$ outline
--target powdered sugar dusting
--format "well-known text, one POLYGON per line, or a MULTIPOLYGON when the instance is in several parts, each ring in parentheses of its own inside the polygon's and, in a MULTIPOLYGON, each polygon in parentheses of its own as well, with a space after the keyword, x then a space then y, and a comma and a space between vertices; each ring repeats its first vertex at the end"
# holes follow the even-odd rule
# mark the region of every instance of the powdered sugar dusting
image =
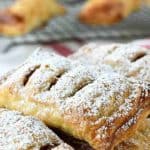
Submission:
POLYGON ((34 64, 34 63, 37 64, 46 65, 48 64, 52 70, 56 71, 64 68, 68 68, 70 67, 70 63, 69 59, 65 59, 65 58, 58 55, 54 53, 39 49, 37 50, 28 58, 26 62, 34 64))
POLYGON ((32 117, 26 116, 24 116, 19 113, 14 111, 10 111, 5 109, 0 109, 0 140, 0 149, 7 150, 13 150, 20 149, 25 150, 30 149, 37 150, 44 146, 48 145, 52 147, 59 145, 59 144, 63 142, 49 129, 41 122, 36 119, 32 117))
POLYGON ((150 119, 148 118, 144 119, 140 124, 141 124, 139 128, 134 135, 121 143, 115 147, 115 150, 121 150, 128 149, 132 149, 136 147, 136 149, 143 149, 144 146, 145 150, 146 150, 150 149, 150 142, 149 144, 150 140, 150 119))
POLYGON ((149 49, 144 48, 140 46, 138 46, 133 43, 128 43, 130 44, 116 44, 108 46, 101 46, 97 44, 92 44, 85 46, 79 50, 80 51, 76 53, 70 58, 77 59, 78 59, 85 63, 99 64, 101 65, 102 63, 105 64, 109 65, 116 71, 125 75, 129 77, 133 77, 142 80, 150 82, 150 78, 150 53, 149 49))
POLYGON ((150 60, 150 54, 149 50, 146 49, 139 46, 137 46, 134 44, 126 44, 117 48, 113 53, 109 55, 109 54, 104 58, 103 62, 112 66, 118 71, 127 75, 128 76, 132 76, 139 79, 149 80, 150 78, 150 61, 147 60, 150 60))
POLYGON ((73 69, 66 73, 63 77, 59 79, 57 83, 51 90, 51 95, 57 98, 64 98, 68 97, 72 95, 81 88, 90 83, 95 79, 98 73, 92 67, 86 68, 86 66, 79 65, 74 69, 73 69))

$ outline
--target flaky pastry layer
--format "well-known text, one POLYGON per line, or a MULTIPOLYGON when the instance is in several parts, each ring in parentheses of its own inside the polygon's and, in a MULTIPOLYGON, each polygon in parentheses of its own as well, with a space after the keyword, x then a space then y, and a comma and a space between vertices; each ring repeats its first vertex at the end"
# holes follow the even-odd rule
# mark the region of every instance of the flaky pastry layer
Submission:
POLYGON ((125 141, 119 144, 115 149, 116 150, 149 150, 150 148, 150 119, 149 118, 145 119, 144 121, 142 121, 140 126, 139 127, 139 128, 133 136, 125 141))

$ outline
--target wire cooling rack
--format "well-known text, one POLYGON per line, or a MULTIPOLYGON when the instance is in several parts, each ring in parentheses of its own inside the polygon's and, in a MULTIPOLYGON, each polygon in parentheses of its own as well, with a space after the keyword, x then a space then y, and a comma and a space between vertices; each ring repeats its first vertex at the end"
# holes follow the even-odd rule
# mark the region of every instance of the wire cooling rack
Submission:
MULTIPOLYGON (((54 19, 49 21, 45 27, 42 27, 34 31, 23 36, 18 37, 14 38, 6 38, 5 36, 5 40, 7 39, 9 42, 14 43, 36 42, 44 42, 57 41, 70 40, 76 38, 87 39, 94 38, 96 39, 101 38, 112 38, 132 38, 145 37, 150 36, 150 9, 146 8, 143 8, 142 11, 133 14, 122 22, 116 25, 109 27, 104 26, 94 27, 83 24, 78 21, 77 17, 80 11, 81 7, 83 3, 83 0, 62 0, 59 2, 61 2, 66 6, 67 10, 67 14, 63 16, 55 18, 54 19)), ((1 0, 0 3, 0 7, 2 8, 9 5, 12 1, 13 0, 1 0)), ((4 37, 0 37, 0 38, 4 38, 4 37)))

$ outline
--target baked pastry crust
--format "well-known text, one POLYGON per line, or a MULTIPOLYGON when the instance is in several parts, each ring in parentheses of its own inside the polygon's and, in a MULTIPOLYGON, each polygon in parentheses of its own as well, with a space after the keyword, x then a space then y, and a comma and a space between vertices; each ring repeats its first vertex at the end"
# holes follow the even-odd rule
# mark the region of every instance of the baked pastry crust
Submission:
POLYGON ((92 44, 87 45, 82 48, 76 53, 69 57, 72 59, 77 59, 82 62, 84 63, 97 64, 102 65, 100 64, 105 64, 110 66, 116 71, 127 76, 127 77, 131 77, 142 80, 150 82, 150 57, 150 53, 149 49, 144 48, 140 46, 135 45, 134 43, 124 44, 114 44, 105 46, 101 46, 97 44, 92 43, 92 44))
POLYGON ((139 128, 133 136, 127 140, 119 144, 115 149, 116 150, 149 150, 150 148, 150 119, 148 118, 144 120, 141 124, 139 128))
POLYGON ((60 150, 58 149, 65 150, 73 150, 71 147, 64 143, 63 142, 57 135, 42 123, 42 122, 35 118, 30 116, 25 116, 19 112, 7 110, 8 109, 2 109, 1 107, 0 112, 0 140, 0 149, 7 150, 21 150, 19 149, 26 150, 39 150, 43 149, 48 150, 60 150))
MULTIPOLYGON (((147 118, 141 122, 140 125, 138 129, 132 137, 130 137, 126 140, 117 145, 114 149, 115 150, 149 150, 150 148, 150 118, 147 118)), ((88 145, 86 145, 88 144, 81 141, 77 141, 77 140, 70 137, 66 138, 68 139, 65 138, 65 140, 71 144, 71 145, 75 145, 77 149, 82 150, 94 150, 88 145), (70 139, 70 143, 69 141, 70 139)), ((62 138, 64 139, 64 137, 62 138)))
POLYGON ((111 149, 119 143, 126 139, 134 133, 138 127, 140 122, 149 114, 150 107, 149 92, 149 86, 139 83, 135 80, 127 78, 117 73, 105 70, 95 66, 89 65, 85 65, 72 61, 68 59, 51 53, 47 51, 36 51, 30 58, 8 77, 4 79, 0 87, 0 105, 10 109, 17 110, 25 114, 29 114, 37 117, 49 125, 61 129, 77 138, 87 141, 92 147, 98 150, 103 149, 111 149))
POLYGON ((5 9, 0 11, 0 33, 4 35, 10 36, 14 36, 24 34, 28 32, 29 32, 37 27, 38 27, 46 22, 50 19, 55 16, 64 14, 65 10, 65 9, 54 0, 17 0, 13 5, 5 9))
POLYGON ((83 22, 89 24, 96 25, 100 25, 100 24, 104 25, 108 25, 116 23, 120 21, 125 18, 136 10, 141 6, 141 0, 88 0, 84 6, 80 13, 79 19, 83 22))

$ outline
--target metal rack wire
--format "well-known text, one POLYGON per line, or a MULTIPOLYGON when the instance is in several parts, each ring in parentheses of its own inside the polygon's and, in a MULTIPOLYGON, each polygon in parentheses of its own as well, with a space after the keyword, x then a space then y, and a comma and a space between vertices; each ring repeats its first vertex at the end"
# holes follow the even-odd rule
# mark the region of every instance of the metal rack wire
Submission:
MULTIPOLYGON (((81 8, 83 1, 79 0, 73 1, 73 3, 68 2, 70 1, 65 0, 61 0, 66 7, 68 11, 66 15, 62 17, 58 17, 48 22, 46 26, 38 29, 26 35, 14 38, 4 38, 11 41, 11 43, 38 42, 61 41, 66 40, 70 40, 76 38, 88 39, 93 38, 115 38, 142 37, 150 36, 150 9, 146 8, 141 11, 136 13, 132 15, 122 22, 118 24, 114 25, 110 27, 102 26, 96 27, 85 25, 79 22, 77 18, 77 16, 81 8)), ((8 6, 12 1, 13 0, 2 0, 4 1, 0 1, 0 7, 8 6)))

